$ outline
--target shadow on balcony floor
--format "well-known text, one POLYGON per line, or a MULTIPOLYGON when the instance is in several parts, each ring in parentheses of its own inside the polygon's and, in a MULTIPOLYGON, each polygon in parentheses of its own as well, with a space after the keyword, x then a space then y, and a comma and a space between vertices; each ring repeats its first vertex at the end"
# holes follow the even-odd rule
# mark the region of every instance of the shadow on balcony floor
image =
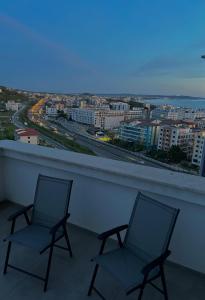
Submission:
MULTIPOLYGON (((6 218, 19 207, 9 202, 4 202, 0 204, 0 262, 0 300, 36 300, 47 299, 52 300, 57 299, 82 300, 86 299, 101 300, 93 291, 92 297, 87 297, 86 294, 93 269, 93 265, 89 260, 98 252, 100 244, 96 237, 96 235, 92 233, 72 225, 69 225, 70 238, 74 254, 74 256, 71 260, 67 252, 56 248, 54 252, 48 290, 45 294, 43 291, 43 286, 42 282, 38 280, 17 272, 9 268, 6 276, 2 275, 6 249, 6 244, 2 242, 2 238, 8 234, 10 229, 10 224, 6 218)), ((200 300, 205 299, 205 276, 171 264, 166 265, 166 273, 170 300, 200 300)), ((11 261, 17 265, 25 268, 40 275, 44 273, 48 258, 47 253, 41 256, 27 249, 15 245, 11 254, 11 261)), ((120 286, 106 273, 100 270, 96 284, 103 293, 106 298, 112 300, 122 300, 124 299, 137 300, 138 291, 126 297, 120 286)), ((143 300, 159 300, 164 298, 151 287, 147 287, 144 296, 143 300)), ((24 225, 23 217, 19 222, 18 226, 24 225)), ((113 242, 109 242, 108 247, 113 247, 113 242)))

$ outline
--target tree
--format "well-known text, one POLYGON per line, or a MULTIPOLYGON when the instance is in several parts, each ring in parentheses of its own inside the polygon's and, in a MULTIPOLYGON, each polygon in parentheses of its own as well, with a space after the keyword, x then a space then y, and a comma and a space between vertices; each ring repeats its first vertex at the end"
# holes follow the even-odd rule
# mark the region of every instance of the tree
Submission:
POLYGON ((62 110, 58 110, 57 113, 58 113, 58 117, 61 118, 67 118, 67 114, 62 110))
POLYGON ((168 153, 168 157, 170 160, 171 161, 177 163, 181 162, 182 160, 186 160, 186 153, 182 151, 180 147, 179 146, 175 146, 175 145, 171 147, 168 153))
POLYGON ((107 131, 107 135, 111 140, 112 142, 115 138, 115 133, 111 131, 107 131))

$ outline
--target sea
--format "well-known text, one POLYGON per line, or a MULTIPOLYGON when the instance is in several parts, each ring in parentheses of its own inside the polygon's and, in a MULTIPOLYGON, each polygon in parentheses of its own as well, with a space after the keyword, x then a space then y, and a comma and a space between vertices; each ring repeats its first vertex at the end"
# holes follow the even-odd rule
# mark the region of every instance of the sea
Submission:
POLYGON ((172 105, 176 107, 180 107, 198 109, 205 109, 205 99, 199 99, 193 98, 195 99, 189 98, 174 99, 166 98, 161 98, 157 99, 154 99, 144 100, 145 102, 150 103, 156 105, 164 105, 162 104, 172 105))

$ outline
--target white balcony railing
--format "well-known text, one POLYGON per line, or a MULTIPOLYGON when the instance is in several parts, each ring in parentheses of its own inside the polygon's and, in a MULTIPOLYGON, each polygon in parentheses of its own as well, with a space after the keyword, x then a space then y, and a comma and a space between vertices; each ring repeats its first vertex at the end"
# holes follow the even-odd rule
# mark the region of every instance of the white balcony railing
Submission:
POLYGON ((201 177, 138 165, 64 151, 19 143, 20 142, 0 141, 0 200, 8 199, 11 201, 24 205, 30 204, 33 200, 37 177, 39 173, 52 176, 73 179, 74 182, 70 206, 71 218, 71 222, 80 226, 96 232, 100 232, 121 224, 127 223, 129 218, 138 189, 158 200, 170 205, 181 209, 181 210, 172 241, 171 248, 173 252, 171 260, 177 263, 201 272, 205 273, 205 179, 201 177))

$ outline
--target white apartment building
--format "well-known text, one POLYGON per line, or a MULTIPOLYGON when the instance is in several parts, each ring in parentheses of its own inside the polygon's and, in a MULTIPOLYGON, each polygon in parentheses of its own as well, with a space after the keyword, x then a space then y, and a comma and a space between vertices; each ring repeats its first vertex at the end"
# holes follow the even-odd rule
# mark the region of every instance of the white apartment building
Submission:
POLYGON ((119 127, 121 122, 124 121, 124 116, 122 115, 109 115, 109 114, 98 118, 97 116, 97 120, 99 119, 101 123, 101 127, 100 128, 108 130, 111 129, 119 127))
POLYGON ((203 150, 205 138, 205 130, 201 130, 203 131, 195 132, 194 141, 194 145, 192 159, 192 164, 199 166, 201 166, 202 157, 203 153, 203 150))
POLYGON ((77 122, 89 125, 92 125, 98 128, 105 129, 110 129, 114 128, 119 127, 121 122, 124 121, 125 116, 123 111, 105 110, 98 110, 90 108, 85 109, 77 108, 73 108, 71 111, 71 119, 77 122))
POLYGON ((125 120, 124 119, 125 116, 123 111, 105 110, 95 110, 94 119, 94 125, 95 127, 107 130, 119 127, 121 122, 125 120))
POLYGON ((160 130, 159 135, 157 148, 160 150, 168 151, 173 145, 178 146, 185 152, 186 152, 189 157, 192 155, 193 147, 194 134, 191 128, 187 126, 178 126, 162 125, 164 126, 160 126, 160 130))
POLYGON ((127 121, 135 119, 143 119, 145 114, 145 112, 144 108, 136 107, 137 108, 133 108, 133 110, 131 110, 125 111, 124 120, 127 121))
POLYGON ((130 105, 128 103, 120 102, 114 102, 116 103, 111 103, 111 108, 114 110, 124 111, 128 111, 130 109, 130 105))
POLYGON ((95 125, 95 111, 94 109, 78 108, 72 108, 71 111, 71 119, 77 122, 90 125, 95 125))
POLYGON ((18 111, 21 105, 21 104, 12 100, 9 100, 6 104, 6 110, 9 111, 9 110, 12 111, 18 111))
POLYGON ((37 145, 39 142, 39 133, 34 129, 30 128, 26 128, 24 129, 16 129, 15 134, 15 139, 21 142, 31 144, 37 145))
POLYGON ((54 117, 58 115, 58 111, 56 107, 57 106, 46 106, 46 115, 49 116, 54 117))
POLYGON ((194 120, 198 118, 204 118, 205 116, 205 110, 201 109, 197 109, 177 108, 161 107, 158 107, 151 112, 151 118, 155 119, 157 118, 161 118, 175 120, 186 120, 184 119, 194 120))

